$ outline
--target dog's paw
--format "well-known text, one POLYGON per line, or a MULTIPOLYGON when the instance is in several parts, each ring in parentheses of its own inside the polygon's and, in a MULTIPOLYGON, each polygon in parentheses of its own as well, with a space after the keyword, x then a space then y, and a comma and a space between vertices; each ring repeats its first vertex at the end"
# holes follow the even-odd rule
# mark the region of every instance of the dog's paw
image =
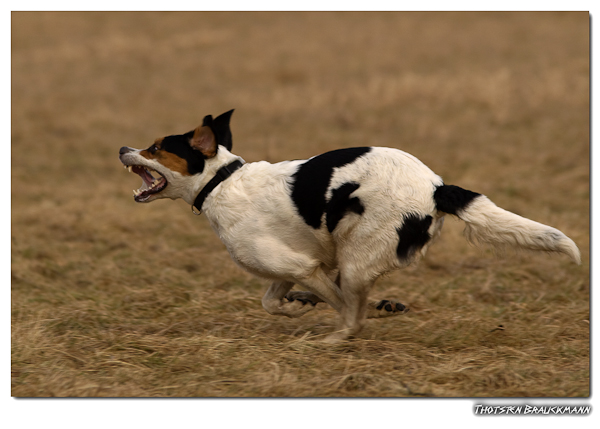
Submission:
POLYGON ((278 308, 278 314, 280 314, 290 318, 296 318, 301 316, 310 311, 314 310, 317 304, 305 299, 297 299, 289 300, 283 299, 280 304, 278 308))
POLYGON ((288 293, 283 299, 279 300, 274 299, 263 301, 263 308, 269 313, 273 315, 281 315, 292 318, 299 317, 306 313, 315 309, 318 302, 324 302, 318 297, 310 292, 296 291, 288 293))
POLYGON ((310 304, 314 307, 318 303, 324 301, 314 294, 310 292, 302 291, 292 291, 287 293, 285 297, 289 302, 300 301, 303 305, 310 304))
POLYGON ((409 310, 406 306, 399 302, 394 300, 389 300, 383 299, 385 300, 369 302, 368 307, 367 318, 379 318, 395 316, 408 312, 409 310))

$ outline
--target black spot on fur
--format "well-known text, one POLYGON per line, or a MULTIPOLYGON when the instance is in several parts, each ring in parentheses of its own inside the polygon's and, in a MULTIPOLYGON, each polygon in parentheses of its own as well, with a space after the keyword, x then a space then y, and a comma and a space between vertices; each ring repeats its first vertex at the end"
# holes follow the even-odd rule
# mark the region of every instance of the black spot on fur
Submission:
POLYGON ((190 141, 193 136, 194 132, 192 131, 182 135, 175 135, 166 137, 162 140, 161 149, 170 152, 187 161, 188 168, 188 172, 192 175, 203 172, 205 164, 205 158, 200 151, 193 149, 190 145, 190 141))
POLYGON ((314 157, 299 166, 298 170, 293 176, 292 190, 291 197, 300 215, 302 216, 306 223, 316 229, 320 228, 321 224, 321 217, 326 209, 326 193, 330 183, 334 168, 341 167, 354 161, 361 156, 369 152, 372 149, 368 147, 353 148, 341 149, 325 153, 314 157))
POLYGON ((437 187, 434 193, 434 198, 437 210, 454 215, 458 215, 457 212, 463 210, 477 197, 482 195, 453 185, 442 185, 437 187))
POLYGON ((332 191, 332 195, 326 206, 326 222, 329 233, 333 232, 339 222, 347 212, 353 212, 361 215, 364 211, 364 208, 358 197, 350 198, 350 195, 359 188, 360 184, 353 182, 349 182, 332 191))
POLYGON ((399 242, 397 248, 397 254, 400 259, 409 259, 429 241, 431 237, 428 231, 433 219, 429 214, 423 217, 415 214, 409 214, 404 217, 403 225, 399 228, 397 230, 399 237, 399 242))

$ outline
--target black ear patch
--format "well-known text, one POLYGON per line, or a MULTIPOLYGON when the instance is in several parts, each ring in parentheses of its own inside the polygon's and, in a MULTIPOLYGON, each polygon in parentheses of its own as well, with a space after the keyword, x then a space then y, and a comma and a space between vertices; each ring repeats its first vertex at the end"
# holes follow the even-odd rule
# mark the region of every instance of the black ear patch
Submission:
POLYGON ((230 128, 230 119, 233 113, 234 109, 231 110, 220 115, 214 119, 210 114, 204 117, 202 126, 209 126, 213 132, 215 136, 216 141, 218 145, 224 146, 227 150, 232 151, 232 134, 230 128))
POLYGON ((291 197, 296 208, 307 224, 316 229, 320 228, 321 224, 321 218, 326 209, 326 194, 335 168, 341 167, 354 161, 370 151, 370 147, 353 148, 339 149, 316 156, 301 164, 293 177, 291 197))

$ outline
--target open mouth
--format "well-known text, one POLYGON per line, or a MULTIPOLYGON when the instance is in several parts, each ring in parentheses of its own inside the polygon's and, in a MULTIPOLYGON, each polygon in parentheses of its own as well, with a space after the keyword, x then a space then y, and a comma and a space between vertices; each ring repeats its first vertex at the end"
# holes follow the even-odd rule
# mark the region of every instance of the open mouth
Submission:
POLYGON ((139 165, 125 166, 128 171, 138 174, 143 180, 142 186, 138 189, 133 191, 134 198, 136 202, 145 202, 154 194, 161 192, 168 185, 166 178, 158 172, 139 165), (155 178, 152 173, 154 173, 160 177, 155 178))

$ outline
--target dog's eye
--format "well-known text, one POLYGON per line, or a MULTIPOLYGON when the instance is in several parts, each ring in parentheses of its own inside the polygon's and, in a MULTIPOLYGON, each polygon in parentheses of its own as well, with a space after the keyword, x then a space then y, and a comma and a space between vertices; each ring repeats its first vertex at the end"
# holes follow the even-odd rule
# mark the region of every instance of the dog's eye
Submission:
POLYGON ((158 149, 157 145, 155 144, 151 146, 148 150, 151 154, 154 154, 158 149))

